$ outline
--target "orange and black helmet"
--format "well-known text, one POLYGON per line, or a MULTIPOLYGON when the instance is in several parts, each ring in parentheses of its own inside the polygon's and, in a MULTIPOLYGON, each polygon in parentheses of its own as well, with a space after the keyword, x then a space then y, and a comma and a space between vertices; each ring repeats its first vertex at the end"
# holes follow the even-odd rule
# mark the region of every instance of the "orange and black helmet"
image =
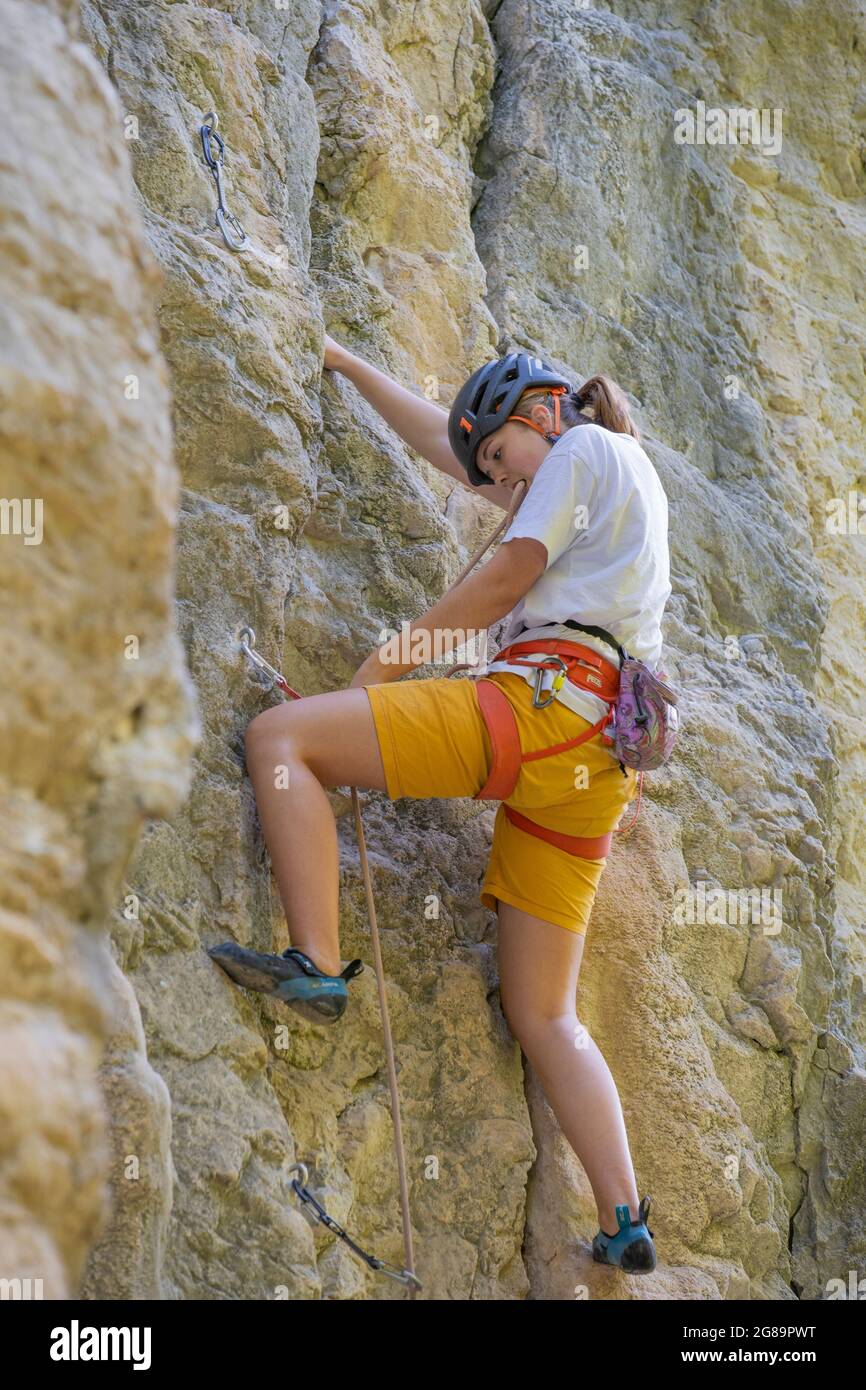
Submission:
POLYGON ((571 384, 539 357, 515 351, 485 364, 474 373, 459 390, 450 410, 448 424, 449 440, 452 450, 467 472, 470 481, 474 486, 489 484, 493 481, 480 471, 475 464, 476 453, 483 440, 510 419, 519 420, 535 429, 552 443, 560 437, 559 397, 571 391, 571 384), (548 433, 527 417, 512 413, 522 395, 528 390, 547 387, 555 400, 555 431, 548 433))

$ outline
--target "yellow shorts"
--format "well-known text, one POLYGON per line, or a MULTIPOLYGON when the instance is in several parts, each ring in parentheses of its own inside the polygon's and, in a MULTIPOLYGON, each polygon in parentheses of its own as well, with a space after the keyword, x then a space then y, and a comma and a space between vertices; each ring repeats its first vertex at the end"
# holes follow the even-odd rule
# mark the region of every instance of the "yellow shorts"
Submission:
MULTIPOLYGON (((366 686, 375 723, 390 799, 472 797, 485 784, 491 761, 491 742, 478 705, 474 680, 458 677, 404 681, 366 686)), ((577 933, 585 933, 605 860, 580 858, 510 824, 501 803, 497 808, 492 848, 481 893, 481 903, 495 912, 497 899, 577 933)), ((582 837, 595 837, 614 829, 636 791, 637 773, 629 768, 626 776, 598 734, 573 749, 523 764, 514 791, 505 803, 547 828, 582 837)), ((532 706, 532 687, 514 673, 500 672, 487 677, 499 685, 514 710, 523 753, 575 738, 591 724, 557 700, 541 711, 532 706)))

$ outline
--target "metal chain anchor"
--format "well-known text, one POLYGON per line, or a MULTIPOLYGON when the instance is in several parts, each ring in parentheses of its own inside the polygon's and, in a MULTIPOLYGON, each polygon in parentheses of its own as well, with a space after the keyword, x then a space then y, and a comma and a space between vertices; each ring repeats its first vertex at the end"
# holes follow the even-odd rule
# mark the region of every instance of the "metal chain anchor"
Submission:
POLYGON ((407 1269, 401 1269, 363 1250, 335 1220, 328 1214, 324 1208, 307 1189, 308 1171, 304 1163, 296 1163, 288 1170, 290 1174, 296 1172, 300 1173, 300 1179, 291 1179, 290 1186, 301 1201, 313 1209, 316 1220, 330 1229, 354 1251, 370 1268, 414 1289, 419 1289, 423 1287, 419 1279, 407 1269))
POLYGON ((227 247, 234 251, 240 251, 248 246, 249 238, 236 217, 229 210, 226 203, 222 174, 222 168, 224 157, 224 142, 217 132, 218 116, 212 111, 205 115, 203 123, 200 127, 200 136, 205 160, 213 176, 217 190, 217 200, 216 221, 227 247), (217 151, 217 155, 212 151, 215 144, 217 151))

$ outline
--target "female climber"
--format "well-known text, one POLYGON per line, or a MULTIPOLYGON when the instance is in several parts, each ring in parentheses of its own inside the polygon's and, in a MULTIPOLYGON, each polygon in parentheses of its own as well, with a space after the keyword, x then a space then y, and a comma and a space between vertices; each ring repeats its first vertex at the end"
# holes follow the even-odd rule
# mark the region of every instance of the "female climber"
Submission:
POLYGON ((603 734, 616 694, 623 649, 654 666, 662 654, 661 619, 670 592, 667 497, 629 414, 626 396, 610 378, 594 375, 576 391, 541 359, 518 351, 487 363, 463 384, 448 414, 326 337, 324 368, 344 374, 414 451, 473 491, 507 509, 519 484, 523 497, 494 556, 412 623, 402 651, 387 643, 367 656, 347 688, 273 706, 252 720, 246 732, 247 765, 293 945, 281 955, 254 952, 229 941, 209 952, 238 985, 276 995, 318 1024, 341 1017, 347 1003, 347 982, 362 966, 357 960, 341 971, 338 929, 338 840, 326 786, 383 790, 389 797, 501 797, 480 900, 498 915, 498 957, 502 1010, 592 1184, 601 1227, 593 1242, 593 1258, 639 1274, 656 1267, 646 1196, 640 1203, 618 1093, 603 1056, 576 1017, 576 988, 589 916, 613 831, 635 790, 637 774, 617 761, 603 734), (508 614, 501 649, 479 680, 446 677, 399 682, 413 668, 418 634, 448 651, 452 635, 486 630, 508 614))

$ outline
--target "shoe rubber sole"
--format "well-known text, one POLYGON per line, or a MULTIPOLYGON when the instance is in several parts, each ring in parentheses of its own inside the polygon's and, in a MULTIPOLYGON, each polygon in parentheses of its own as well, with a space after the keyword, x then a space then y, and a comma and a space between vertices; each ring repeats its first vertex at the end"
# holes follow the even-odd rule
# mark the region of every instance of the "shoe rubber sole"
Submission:
POLYGON ((252 951, 233 942, 226 942, 208 949, 208 954, 236 984, 246 989, 275 996, 313 1023, 326 1024, 336 1021, 344 1012, 348 1001, 347 983, 344 975, 332 976, 308 972, 297 958, 299 954, 312 970, 316 969, 308 957, 296 952, 288 957, 252 951))

